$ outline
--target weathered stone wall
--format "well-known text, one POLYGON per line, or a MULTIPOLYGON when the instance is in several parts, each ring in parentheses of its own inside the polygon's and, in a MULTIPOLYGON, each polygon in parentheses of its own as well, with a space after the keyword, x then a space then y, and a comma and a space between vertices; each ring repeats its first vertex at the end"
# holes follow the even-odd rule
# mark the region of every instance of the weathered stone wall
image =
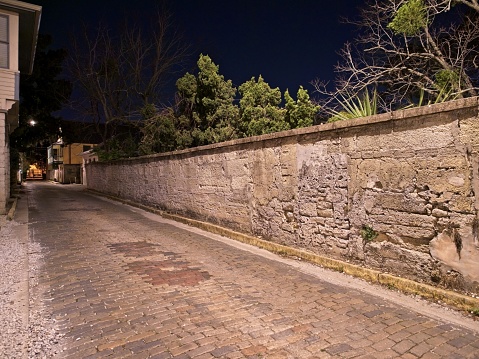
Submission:
POLYGON ((365 118, 301 129, 170 153, 107 163, 92 163, 87 168, 89 188, 194 218, 215 223, 286 245, 309 250, 319 254, 350 261, 427 283, 476 292, 479 288, 479 244, 478 240, 479 176, 479 137, 478 98, 473 98, 365 118))

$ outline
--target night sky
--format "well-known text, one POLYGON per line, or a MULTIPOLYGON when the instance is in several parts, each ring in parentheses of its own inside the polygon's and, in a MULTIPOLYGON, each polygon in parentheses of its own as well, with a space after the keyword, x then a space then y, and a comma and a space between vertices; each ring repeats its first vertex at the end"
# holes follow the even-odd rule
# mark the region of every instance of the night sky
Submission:
MULTIPOLYGON (((193 69, 200 53, 209 55, 220 68, 220 73, 238 86, 254 76, 262 75, 271 87, 279 87, 283 93, 288 88, 294 96, 300 84, 312 92, 311 81, 318 77, 328 80, 334 79, 334 66, 339 59, 337 53, 345 42, 353 40, 355 28, 342 22, 341 17, 354 17, 358 8, 364 1, 354 0, 176 0, 165 0, 172 14, 174 22, 190 44, 193 52, 188 69, 193 69)), ((125 14, 136 13, 146 16, 155 14, 157 1, 153 0, 26 0, 43 6, 40 32, 52 35, 54 40, 54 46, 69 49, 69 36, 81 27, 82 23, 94 24, 101 20, 114 22, 123 19, 125 14)))

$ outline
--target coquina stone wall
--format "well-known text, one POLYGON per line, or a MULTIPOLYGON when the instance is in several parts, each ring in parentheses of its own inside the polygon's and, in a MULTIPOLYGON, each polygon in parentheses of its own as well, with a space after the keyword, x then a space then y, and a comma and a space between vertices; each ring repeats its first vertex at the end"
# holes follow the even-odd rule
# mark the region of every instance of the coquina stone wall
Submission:
POLYGON ((272 241, 378 269, 422 282, 477 293, 479 289, 479 219, 479 136, 478 97, 365 118, 322 125, 169 153, 106 163, 93 163, 87 166, 88 188, 186 216, 210 222, 272 241))

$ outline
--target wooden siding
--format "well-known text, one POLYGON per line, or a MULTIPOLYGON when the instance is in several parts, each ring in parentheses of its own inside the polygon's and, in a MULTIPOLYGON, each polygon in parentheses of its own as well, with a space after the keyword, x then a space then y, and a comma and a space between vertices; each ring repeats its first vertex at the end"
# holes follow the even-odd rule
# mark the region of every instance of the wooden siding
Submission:
POLYGON ((7 70, 0 70, 0 99, 19 100, 19 73, 7 70))

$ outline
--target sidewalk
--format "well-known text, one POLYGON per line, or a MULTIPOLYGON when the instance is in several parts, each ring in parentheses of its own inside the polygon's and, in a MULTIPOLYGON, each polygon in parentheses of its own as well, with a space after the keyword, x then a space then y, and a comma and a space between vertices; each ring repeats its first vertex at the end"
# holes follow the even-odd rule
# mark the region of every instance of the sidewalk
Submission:
POLYGON ((29 340, 29 273, 28 250, 28 211, 26 194, 20 200, 15 199, 7 215, 1 216, 0 233, 0 261, 1 265, 0 272, 0 351, 5 358, 26 358, 29 340))

